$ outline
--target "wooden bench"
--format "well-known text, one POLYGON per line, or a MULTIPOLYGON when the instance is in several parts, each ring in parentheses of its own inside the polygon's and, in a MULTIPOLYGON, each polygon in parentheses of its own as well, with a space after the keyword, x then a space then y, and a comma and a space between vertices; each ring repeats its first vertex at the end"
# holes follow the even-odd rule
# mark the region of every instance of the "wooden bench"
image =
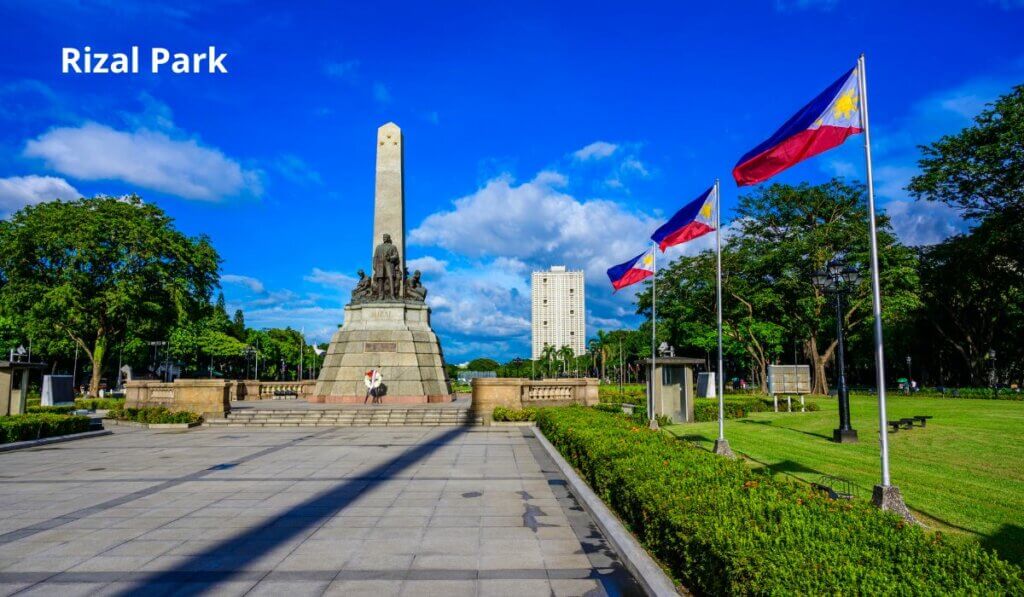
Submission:
POLYGON ((913 416, 915 420, 919 422, 921 427, 925 427, 928 420, 933 418, 933 416, 923 415, 913 416))

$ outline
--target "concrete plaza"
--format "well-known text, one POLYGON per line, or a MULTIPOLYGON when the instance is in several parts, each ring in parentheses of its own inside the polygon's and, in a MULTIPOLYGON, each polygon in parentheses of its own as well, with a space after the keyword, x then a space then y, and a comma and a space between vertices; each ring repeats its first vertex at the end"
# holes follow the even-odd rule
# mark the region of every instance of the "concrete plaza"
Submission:
POLYGON ((576 503, 554 465, 527 428, 408 427, 271 430, 201 429, 184 432, 117 428, 113 435, 0 454, 0 595, 125 595, 129 594, 320 595, 614 595, 640 592, 590 518, 576 503))

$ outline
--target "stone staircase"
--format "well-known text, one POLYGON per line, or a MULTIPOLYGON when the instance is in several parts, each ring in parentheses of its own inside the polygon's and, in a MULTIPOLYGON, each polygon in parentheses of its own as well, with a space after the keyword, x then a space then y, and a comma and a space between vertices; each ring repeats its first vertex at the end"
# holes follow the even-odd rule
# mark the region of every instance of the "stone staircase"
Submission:
POLYGON ((382 407, 384 408, 346 409, 314 409, 295 410, 273 409, 255 409, 235 410, 222 419, 210 419, 204 422, 204 426, 213 427, 275 428, 280 427, 338 427, 361 426, 457 426, 482 425, 482 418, 472 415, 468 408, 382 407))

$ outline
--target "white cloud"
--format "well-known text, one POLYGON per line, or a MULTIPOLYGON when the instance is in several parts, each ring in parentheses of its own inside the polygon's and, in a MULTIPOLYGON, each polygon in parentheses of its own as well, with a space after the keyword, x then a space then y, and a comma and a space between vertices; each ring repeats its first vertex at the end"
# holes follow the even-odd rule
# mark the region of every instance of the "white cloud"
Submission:
POLYGON ((25 206, 58 199, 71 200, 80 198, 81 194, 65 180, 59 177, 30 175, 0 178, 0 214, 7 214, 17 211, 25 206))
POLYGON ((375 100, 382 104, 387 104, 392 101, 392 97, 388 89, 383 83, 375 82, 373 85, 373 95, 375 100))
POLYGON ((410 272, 418 270, 425 274, 439 274, 444 273, 448 265, 447 261, 440 260, 431 256, 426 256, 408 260, 406 264, 410 272))
POLYGON ((330 288, 346 291, 350 291, 358 280, 354 277, 340 272, 328 271, 318 268, 314 268, 310 274, 304 277, 305 280, 311 282, 330 288))
POLYGON ((659 221, 649 216, 631 211, 616 202, 599 199, 582 201, 553 187, 549 178, 543 176, 518 186, 506 175, 491 180, 473 194, 455 200, 453 210, 431 214, 409 236, 410 243, 438 247, 473 258, 504 257, 535 265, 561 263, 584 270, 590 279, 601 279, 607 268, 634 255, 644 247, 659 221))
POLYGON ((248 276, 232 274, 226 274, 221 276, 221 281, 228 284, 235 284, 243 286, 247 288, 252 292, 256 294, 264 294, 266 291, 265 287, 262 281, 256 278, 248 276))
POLYGON ((609 157, 616 151, 619 145, 603 141, 596 141, 576 151, 572 154, 576 159, 582 161, 593 160, 597 160, 609 157))
POLYGON ((525 341, 528 337, 530 328, 529 313, 529 286, 522 271, 511 261, 500 261, 496 260, 460 269, 448 270, 424 277, 424 284, 428 291, 427 302, 433 311, 433 325, 440 331, 475 338, 519 338, 525 341), (513 269, 506 269, 510 264, 513 269))
POLYGON ((246 193, 258 195, 262 192, 259 173, 245 169, 236 161, 224 155, 220 150, 203 146, 195 139, 175 139, 165 132, 144 128, 124 132, 95 122, 88 122, 80 126, 55 128, 26 144, 23 155, 42 159, 48 167, 68 176, 84 180, 117 180, 185 198, 213 201, 246 193))
POLYGON ((894 231, 902 243, 911 246, 932 245, 961 232, 966 228, 966 223, 956 209, 944 204, 924 201, 902 200, 894 200, 887 203, 884 209, 890 219, 894 231))

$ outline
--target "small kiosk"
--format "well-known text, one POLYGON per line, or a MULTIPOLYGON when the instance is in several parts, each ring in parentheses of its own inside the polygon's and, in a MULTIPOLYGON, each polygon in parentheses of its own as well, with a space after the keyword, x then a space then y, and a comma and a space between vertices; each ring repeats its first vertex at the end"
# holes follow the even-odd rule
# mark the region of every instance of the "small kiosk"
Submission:
POLYGON ((34 370, 43 371, 47 364, 40 362, 31 362, 30 357, 26 356, 23 348, 19 348, 16 352, 12 350, 8 360, 0 360, 0 416, 22 414, 26 413, 26 401, 28 389, 30 372, 34 370))
MULTIPOLYGON (((687 423, 694 422, 694 372, 696 367, 705 363, 704 359, 669 356, 659 356, 655 361, 655 369, 653 377, 654 414, 670 417, 674 423, 687 423)), ((651 363, 650 358, 643 361, 649 369, 651 363)))

